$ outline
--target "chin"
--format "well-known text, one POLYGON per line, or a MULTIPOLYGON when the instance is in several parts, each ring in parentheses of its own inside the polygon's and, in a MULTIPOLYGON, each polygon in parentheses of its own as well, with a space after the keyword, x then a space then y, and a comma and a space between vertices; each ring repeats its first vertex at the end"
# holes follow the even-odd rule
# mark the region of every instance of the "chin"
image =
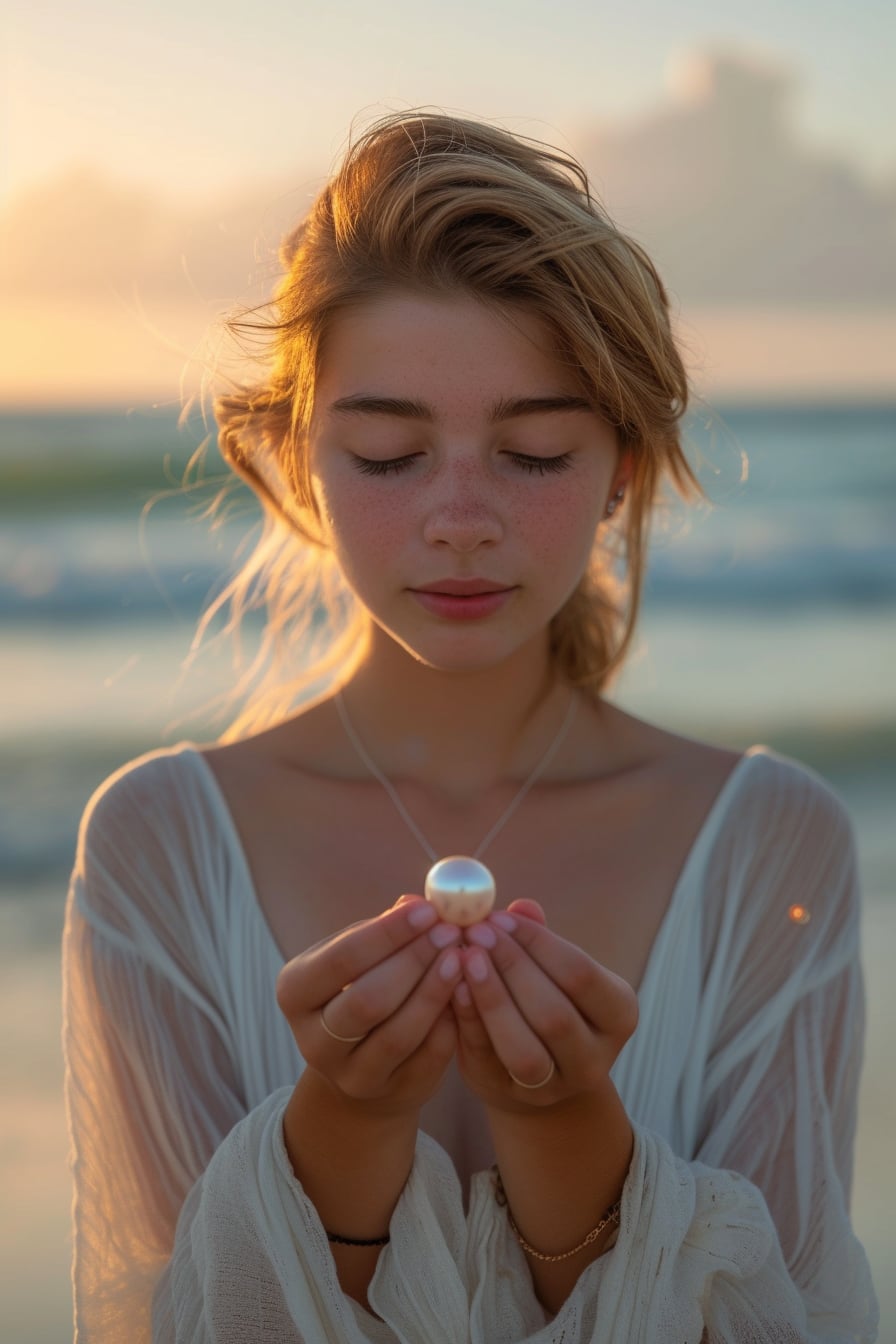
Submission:
POLYGON ((482 626, 477 629, 448 628, 410 634, 392 630, 382 630, 417 663, 444 674, 473 675, 486 672, 509 662, 531 648, 534 636, 530 634, 516 637, 482 626))
POLYGON ((482 673, 507 661, 512 655, 512 651, 492 649, 467 650, 463 651, 458 649, 448 650, 434 648, 429 642, 425 645, 421 642, 412 644, 398 641, 415 662, 439 673, 461 675, 482 673))

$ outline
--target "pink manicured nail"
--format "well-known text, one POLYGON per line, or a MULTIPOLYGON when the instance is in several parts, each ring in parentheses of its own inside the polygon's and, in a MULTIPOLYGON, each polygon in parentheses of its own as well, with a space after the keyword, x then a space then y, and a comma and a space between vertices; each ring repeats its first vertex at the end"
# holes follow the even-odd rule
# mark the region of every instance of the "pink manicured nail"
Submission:
POLYGON ((478 950, 474 950, 467 958, 466 963, 466 967, 471 977, 476 981, 481 983, 487 979, 488 973, 487 961, 483 954, 478 950))
POLYGON ((454 991, 453 997, 461 1007, 469 1007, 472 1002, 472 996, 468 986, 463 980, 456 987, 454 991))
POLYGON ((460 930, 458 926, 450 925, 441 923, 431 930, 429 937, 434 946, 439 948, 443 948, 459 941, 460 937, 460 930))
POLYGON ((453 950, 446 953, 439 968, 439 975, 444 981, 449 981, 457 975, 460 969, 460 958, 456 951, 453 950))
POLYGON ((504 931, 511 933, 515 931, 518 927, 516 919, 512 916, 502 911, 490 913, 488 919, 504 931))
POLYGON ((421 930, 429 927, 437 921, 438 915, 434 907, 428 902, 424 902, 415 906, 407 915, 409 925, 414 929, 421 930))
POLYGON ((475 925, 466 929, 465 933, 466 937, 469 941, 482 947, 491 949, 495 947, 497 943, 497 938, 494 932, 486 925, 475 925))

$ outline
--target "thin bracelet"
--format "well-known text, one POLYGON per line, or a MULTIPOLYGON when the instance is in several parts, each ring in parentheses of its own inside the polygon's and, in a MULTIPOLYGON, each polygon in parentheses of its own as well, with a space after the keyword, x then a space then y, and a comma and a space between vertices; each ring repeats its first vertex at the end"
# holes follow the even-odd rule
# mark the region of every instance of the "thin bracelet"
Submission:
POLYGON ((570 1251, 556 1255, 548 1255, 538 1251, 524 1239, 517 1226, 510 1210, 499 1169, 495 1164, 492 1168, 495 1181, 495 1194, 497 1203, 506 1209, 509 1224, 517 1239, 525 1251, 542 1261, 549 1262, 557 1262, 571 1257, 586 1247, 592 1244, 606 1227, 619 1222, 621 1207, 621 1199, 616 1201, 607 1211, 595 1227, 587 1235, 584 1240, 570 1251))
POLYGON ((382 1238, 364 1239, 355 1239, 349 1238, 327 1231, 328 1241, 338 1243, 343 1245, 360 1246, 380 1246, 388 1244, 390 1240, 389 1234, 382 1238))

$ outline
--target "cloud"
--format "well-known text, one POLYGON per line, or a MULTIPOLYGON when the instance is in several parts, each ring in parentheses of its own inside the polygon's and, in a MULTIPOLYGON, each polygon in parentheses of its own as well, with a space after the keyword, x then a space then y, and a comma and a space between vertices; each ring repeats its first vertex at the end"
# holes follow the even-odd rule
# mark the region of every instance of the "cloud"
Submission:
MULTIPOLYGON (((849 162, 802 144, 792 118, 800 83, 792 71, 736 51, 696 52, 673 68, 674 86, 664 101, 638 119, 569 136, 613 218, 648 249, 670 289, 685 354, 701 392, 734 396, 893 395, 892 355, 896 326, 896 182, 874 186, 849 162)), ((0 405, 76 404, 151 397, 168 399, 222 368, 218 318, 236 305, 263 302, 280 272, 277 253, 281 236, 303 216, 325 179, 321 171, 295 175, 291 182, 240 182, 229 196, 197 210, 109 179, 93 166, 82 164, 24 194, 0 213, 0 405)))
MULTIPOLYGON (((737 51, 696 52, 673 66, 673 94, 640 120, 584 133, 573 141, 613 219, 637 237, 654 257, 675 295, 684 303, 887 304, 896 301, 896 176, 890 188, 870 185, 849 161, 820 153, 799 142, 791 115, 800 86, 794 72, 737 51)), ((323 177, 239 187, 230 198, 198 211, 182 211, 162 199, 106 179, 97 169, 82 165, 22 196, 0 216, 0 290, 20 296, 140 295, 145 299, 196 300, 212 307, 263 296, 277 270, 276 253, 279 236, 305 212, 323 177)))
POLYGON ((896 174, 890 187, 872 187, 848 160, 821 153, 799 142, 792 113, 799 87, 795 73, 733 50, 696 53, 674 70, 675 97, 639 121, 581 136, 577 145, 599 195, 617 222, 645 244, 676 295, 684 302, 719 304, 890 304, 896 301, 896 174))
POLYGON ((201 210, 185 211, 162 199, 114 181, 91 165, 77 165, 62 175, 26 192, 0 215, 0 291, 17 296, 32 295, 64 300, 92 296, 101 300, 138 294, 149 299, 227 303, 251 280, 274 273, 278 233, 306 209, 311 195, 269 185, 246 191, 201 210))

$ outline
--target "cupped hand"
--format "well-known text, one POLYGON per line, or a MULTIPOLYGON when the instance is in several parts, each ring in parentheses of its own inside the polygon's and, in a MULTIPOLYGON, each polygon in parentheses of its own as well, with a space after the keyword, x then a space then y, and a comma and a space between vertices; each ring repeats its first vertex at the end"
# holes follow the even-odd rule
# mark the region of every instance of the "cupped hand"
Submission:
POLYGON ((438 921, 434 908, 420 897, 404 896, 386 913, 351 926, 322 941, 290 960, 279 972, 276 989, 278 1006, 287 1018, 305 1063, 325 1076, 344 1095, 380 1113, 396 1114, 417 1110, 437 1089, 455 1049, 458 1035, 450 997, 463 976, 457 946, 461 940, 461 929, 438 921))
POLYGON ((629 984, 587 955, 582 949, 548 929, 542 908, 534 901, 518 901, 465 932, 466 944, 462 950, 464 974, 451 1002, 458 1025, 458 1066, 467 1085, 490 1108, 517 1112, 554 1105, 584 1094, 604 1092, 611 1066, 638 1024, 638 998, 629 984))

